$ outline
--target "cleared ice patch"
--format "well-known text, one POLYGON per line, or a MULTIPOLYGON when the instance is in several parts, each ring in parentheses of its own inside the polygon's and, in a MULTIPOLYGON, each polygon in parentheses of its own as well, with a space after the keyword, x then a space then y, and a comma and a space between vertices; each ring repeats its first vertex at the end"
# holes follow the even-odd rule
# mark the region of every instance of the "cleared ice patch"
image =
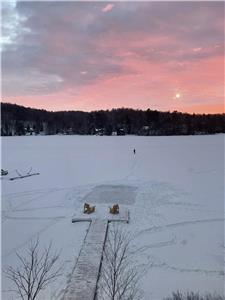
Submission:
POLYGON ((86 195, 83 199, 83 202, 98 203, 106 203, 115 204, 115 203, 127 205, 131 205, 135 203, 136 193, 137 188, 133 186, 125 185, 99 185, 94 187, 92 191, 86 195))

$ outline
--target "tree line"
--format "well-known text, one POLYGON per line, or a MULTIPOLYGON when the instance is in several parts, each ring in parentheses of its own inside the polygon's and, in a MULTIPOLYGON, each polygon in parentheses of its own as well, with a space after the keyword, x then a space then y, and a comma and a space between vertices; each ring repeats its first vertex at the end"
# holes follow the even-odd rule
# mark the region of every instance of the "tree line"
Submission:
POLYGON ((128 134, 139 135, 187 135, 204 134, 225 133, 225 114, 192 114, 177 112, 162 112, 150 109, 144 110, 138 110, 127 108, 123 108, 108 110, 102 110, 89 112, 77 111, 64 111, 52 112, 40 109, 35 109, 7 103, 1 103, 1 136, 44 134, 42 135, 67 134, 94 135, 124 135, 128 134))

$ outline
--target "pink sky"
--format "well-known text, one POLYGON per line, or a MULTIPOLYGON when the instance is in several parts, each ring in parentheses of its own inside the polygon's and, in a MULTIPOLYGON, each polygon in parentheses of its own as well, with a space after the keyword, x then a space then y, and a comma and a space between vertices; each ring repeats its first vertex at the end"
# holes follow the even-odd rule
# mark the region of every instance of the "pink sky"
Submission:
POLYGON ((46 3, 25 2, 6 6, 3 11, 3 33, 5 40, 2 56, 3 71, 2 90, 3 102, 9 102, 31 107, 42 108, 49 110, 82 110, 87 111, 120 107, 127 107, 143 109, 149 108, 165 111, 178 111, 194 113, 224 113, 224 20, 223 9, 224 3, 213 2, 135 3, 117 2, 108 4, 100 2, 86 3, 46 3), (4 26, 11 22, 12 26, 4 26))

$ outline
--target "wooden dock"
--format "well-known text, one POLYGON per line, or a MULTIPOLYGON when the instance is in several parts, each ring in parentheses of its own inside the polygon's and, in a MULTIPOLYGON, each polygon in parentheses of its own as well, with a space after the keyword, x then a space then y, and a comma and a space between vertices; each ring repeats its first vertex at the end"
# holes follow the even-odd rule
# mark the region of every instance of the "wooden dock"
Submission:
POLYGON ((108 224, 111 222, 124 222, 129 223, 129 211, 125 209, 116 215, 109 215, 101 216, 101 218, 95 213, 92 218, 84 214, 81 216, 74 216, 72 219, 72 223, 81 222, 90 222, 90 225, 79 255, 69 282, 62 300, 95 300, 97 285, 100 273, 103 256, 104 247, 106 240, 107 236, 108 224))
MULTIPOLYGON (((129 210, 125 209, 127 210, 124 210, 118 214, 102 217, 101 220, 106 220, 110 223, 113 222, 122 222, 129 223, 130 216, 129 215, 129 210)), ((92 222, 94 220, 100 219, 99 218, 95 216, 94 218, 88 217, 90 216, 83 215, 78 217, 74 216, 72 219, 72 223, 81 222, 92 222)))
POLYGON ((76 264, 68 286, 64 295, 63 300, 94 300, 95 296, 98 279, 103 255, 103 251, 107 233, 108 224, 108 220, 102 220, 96 219, 91 221, 89 229, 76 264))

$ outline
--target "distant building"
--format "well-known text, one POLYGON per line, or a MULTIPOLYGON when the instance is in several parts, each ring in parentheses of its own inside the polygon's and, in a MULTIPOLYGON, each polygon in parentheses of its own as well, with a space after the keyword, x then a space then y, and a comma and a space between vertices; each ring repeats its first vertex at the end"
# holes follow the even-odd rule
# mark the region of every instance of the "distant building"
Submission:
POLYGON ((62 133, 65 135, 72 135, 73 133, 73 128, 71 127, 69 128, 65 131, 62 133))
POLYGON ((102 128, 95 128, 95 135, 99 136, 103 136, 104 134, 104 129, 102 128))
POLYGON ((119 128, 118 130, 117 128, 117 135, 120 136, 125 135, 125 130, 123 128, 119 128))
POLYGON ((24 132, 26 136, 32 135, 36 134, 34 132, 34 128, 31 126, 30 125, 28 122, 24 128, 24 132))
POLYGON ((142 128, 140 130, 139 134, 144 135, 146 136, 150 134, 150 128, 152 128, 148 125, 144 125, 146 126, 142 126, 142 128))

